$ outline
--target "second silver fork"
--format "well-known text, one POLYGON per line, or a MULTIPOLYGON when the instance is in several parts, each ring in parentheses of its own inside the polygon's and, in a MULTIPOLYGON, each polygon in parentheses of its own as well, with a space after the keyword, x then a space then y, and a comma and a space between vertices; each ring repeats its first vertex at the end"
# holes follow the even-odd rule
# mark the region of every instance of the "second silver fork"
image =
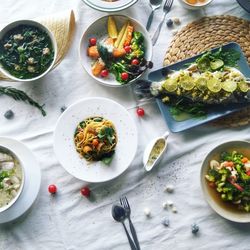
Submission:
POLYGON ((173 0, 166 0, 163 7, 164 15, 162 19, 162 20, 158 26, 158 27, 153 36, 152 41, 153 46, 155 45, 158 39, 162 26, 165 20, 167 14, 171 9, 173 2, 173 0))

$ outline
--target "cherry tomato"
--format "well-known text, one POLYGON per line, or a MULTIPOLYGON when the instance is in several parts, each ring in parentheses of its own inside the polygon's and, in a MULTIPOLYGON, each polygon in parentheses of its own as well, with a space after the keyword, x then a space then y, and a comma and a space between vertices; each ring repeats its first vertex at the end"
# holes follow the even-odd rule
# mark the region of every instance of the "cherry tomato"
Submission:
POLYGON ((250 171, 249 169, 246 173, 249 177, 250 175, 250 171))
POLYGON ((136 59, 136 58, 132 60, 131 64, 134 65, 139 65, 139 63, 140 63, 138 59, 136 59))
POLYGON ((137 108, 136 113, 137 111, 137 115, 141 117, 145 115, 145 112, 143 108, 137 108))
POLYGON ((94 38, 90 38, 89 40, 89 44, 92 46, 95 46, 97 42, 97 39, 93 37, 94 38))
POLYGON ((100 74, 102 78, 103 77, 107 77, 109 74, 109 73, 107 69, 103 69, 105 70, 102 70, 100 74))
POLYGON ((57 188, 56 185, 52 184, 48 186, 48 189, 49 193, 54 194, 57 192, 57 188))
POLYGON ((124 82, 125 81, 127 80, 129 76, 127 72, 123 72, 122 74, 121 72, 121 78, 124 82))
POLYGON ((92 145, 96 147, 97 145, 98 147, 99 141, 98 139, 97 139, 93 139, 92 144, 92 145))
POLYGON ((131 51, 131 47, 129 46, 125 46, 124 48, 126 52, 126 53, 130 53, 131 51))
POLYGON ((89 197, 91 192, 89 188, 86 186, 84 187, 80 190, 82 195, 86 197, 89 197))

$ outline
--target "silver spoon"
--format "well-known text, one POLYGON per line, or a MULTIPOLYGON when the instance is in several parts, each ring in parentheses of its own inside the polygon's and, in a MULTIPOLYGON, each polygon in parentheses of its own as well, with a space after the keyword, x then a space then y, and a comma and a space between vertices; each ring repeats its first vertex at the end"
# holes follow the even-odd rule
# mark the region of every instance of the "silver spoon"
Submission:
POLYGON ((124 223, 124 221, 126 218, 126 212, 124 208, 120 206, 116 205, 113 205, 112 208, 112 215, 115 221, 116 220, 117 222, 121 222, 123 226, 127 236, 131 249, 132 250, 137 250, 137 249, 133 241, 130 236, 124 223))
POLYGON ((153 19, 154 13, 155 10, 159 8, 160 8, 162 1, 163 0, 149 0, 150 3, 149 3, 152 9, 152 10, 147 22, 146 28, 148 31, 150 27, 153 19))

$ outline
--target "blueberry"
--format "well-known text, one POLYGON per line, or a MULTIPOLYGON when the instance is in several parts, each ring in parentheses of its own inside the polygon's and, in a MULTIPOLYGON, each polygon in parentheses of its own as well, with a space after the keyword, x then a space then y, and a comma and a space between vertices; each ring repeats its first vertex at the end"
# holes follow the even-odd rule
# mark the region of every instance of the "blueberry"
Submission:
POLYGON ((167 27, 172 27, 173 25, 173 20, 172 19, 168 19, 166 23, 167 27))
POLYGON ((170 223, 168 218, 164 218, 162 221, 162 225, 165 225, 163 226, 168 227, 169 226, 169 222, 170 223))
POLYGON ((198 232, 199 230, 199 226, 195 223, 191 225, 191 229, 193 234, 199 233, 198 232))
POLYGON ((61 113, 63 113, 67 108, 65 105, 60 108, 61 113))
POLYGON ((7 119, 12 119, 14 116, 14 114, 12 110, 9 110, 5 112, 4 117, 7 119))

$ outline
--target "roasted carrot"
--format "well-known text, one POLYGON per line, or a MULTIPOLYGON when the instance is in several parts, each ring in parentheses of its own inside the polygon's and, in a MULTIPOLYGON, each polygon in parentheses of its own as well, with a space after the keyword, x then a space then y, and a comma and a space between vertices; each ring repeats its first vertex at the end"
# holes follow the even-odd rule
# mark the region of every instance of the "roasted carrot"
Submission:
POLYGON ((112 53, 115 58, 118 58, 123 56, 127 53, 126 52, 124 48, 118 49, 120 48, 114 48, 112 53))
POLYGON ((241 159, 242 164, 243 163, 247 163, 249 161, 247 157, 245 157, 241 159))
POLYGON ((98 76, 105 67, 105 63, 103 62, 101 58, 99 58, 93 65, 91 69, 92 69, 92 72, 94 76, 98 76))
POLYGON ((229 167, 233 167, 234 165, 235 164, 231 161, 228 161, 224 163, 224 166, 229 167))
POLYGON ((131 42, 132 38, 132 36, 134 28, 133 26, 129 25, 127 28, 127 32, 125 41, 123 45, 124 46, 129 46, 131 42))
POLYGON ((98 49, 97 51, 97 46, 90 46, 92 47, 88 47, 87 53, 89 57, 96 59, 100 57, 99 54, 98 49))

